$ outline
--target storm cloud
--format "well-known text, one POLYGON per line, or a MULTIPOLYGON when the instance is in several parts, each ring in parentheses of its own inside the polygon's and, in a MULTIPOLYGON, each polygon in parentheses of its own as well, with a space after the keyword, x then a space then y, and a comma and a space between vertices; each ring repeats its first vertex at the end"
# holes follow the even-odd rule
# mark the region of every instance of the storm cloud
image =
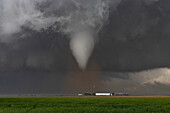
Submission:
MULTIPOLYGON (((158 94, 161 89, 165 89, 164 93, 168 93, 169 81, 169 76, 166 72, 170 66, 170 54, 169 50, 170 46, 170 31, 169 33, 170 25, 170 0, 116 0, 114 1, 109 1, 108 13, 106 19, 95 17, 98 21, 91 21, 92 16, 89 21, 86 20, 88 27, 83 28, 83 32, 87 28, 95 32, 95 43, 93 53, 92 51, 88 57, 96 63, 100 68, 99 75, 106 87, 102 89, 112 89, 112 91, 117 87, 117 91, 128 91, 133 93, 146 91, 150 91, 150 93, 158 94), (127 88, 123 89, 125 85, 127 88)), ((68 23, 69 16, 67 16, 69 10, 72 14, 76 10, 75 4, 72 4, 66 0, 62 1, 68 3, 69 8, 64 7, 60 1, 48 0, 50 1, 42 0, 35 0, 31 3, 30 0, 15 0, 11 2, 8 0, 0 0, 0 77, 0 85, 3 92, 11 93, 4 89, 15 87, 16 90, 19 85, 23 84, 21 89, 25 89, 30 88, 30 90, 22 90, 26 92, 31 91, 32 86, 27 86, 31 79, 35 79, 34 84, 35 86, 38 82, 38 78, 40 84, 45 83, 43 81, 47 76, 46 84, 57 86, 48 91, 48 88, 40 88, 41 85, 36 86, 43 92, 53 92, 53 89, 63 87, 66 79, 70 60, 76 62, 72 54, 72 50, 70 48, 70 32, 72 32, 72 24, 77 20, 71 16, 74 21, 68 23), (18 80, 13 78, 23 78, 19 81, 27 81, 18 85, 16 84, 18 80), (48 77, 56 79, 56 82, 49 83, 48 77), (24 79, 27 73, 30 77, 30 79, 24 79), (61 3, 61 7, 55 7, 57 3, 61 3), (22 11, 18 13, 18 8, 22 11), (13 7, 9 7, 14 3, 13 7), (61 82, 57 82, 60 78, 61 82), (12 13, 7 11, 12 10, 12 13)), ((92 3, 88 0, 87 5, 92 3)), ((83 21, 83 16, 79 23, 83 21)), ((32 92, 37 92, 35 88, 32 92)), ((91 65, 87 62, 87 66, 91 65)), ((22 91, 18 89, 16 92, 22 91)))
MULTIPOLYGON (((149 6, 145 0, 125 0, 121 2, 119 1, 113 3, 118 5, 116 11, 114 6, 110 3, 109 13, 110 13, 107 21, 98 35, 99 38, 97 42, 93 53, 91 58, 97 62, 98 64, 102 66, 103 70, 114 71, 138 71, 142 70, 169 66, 169 37, 170 35, 168 31, 170 21, 168 12, 170 8, 166 5, 170 2, 166 0, 157 1, 159 0, 154 0, 150 1, 149 6)), ((21 29, 22 31, 9 36, 0 35, 2 40, 11 40, 7 43, 1 40, 1 52, 0 50, 1 58, 1 64, 3 68, 7 65, 13 64, 10 60, 20 63, 20 67, 22 67, 21 62, 30 68, 31 64, 31 60, 39 59, 45 59, 46 56, 48 60, 43 66, 40 62, 39 65, 34 64, 33 68, 42 67, 46 68, 47 65, 53 65, 58 58, 61 58, 54 55, 62 56, 70 54, 68 35, 59 31, 60 28, 56 28, 55 31, 53 27, 48 27, 37 32, 33 29, 20 25, 20 27, 13 30, 21 29), (57 55, 57 51, 61 51, 61 53, 57 55), (9 54, 13 54, 13 58, 11 58, 9 54), (18 57, 18 62, 17 60, 15 57, 18 57), (21 61, 19 60, 24 59, 21 61)), ((50 8, 55 6, 51 6, 48 11, 46 7, 44 6, 48 13, 53 9, 52 13, 55 12, 55 8, 50 8)), ((16 26, 17 22, 10 21, 11 26, 16 26)), ((27 9, 31 9, 35 5, 30 5, 27 9)), ((21 23, 18 18, 21 17, 15 15, 18 22, 21 23)), ((57 64, 65 64, 63 61, 62 62, 57 64)), ((34 1, 38 4, 41 0, 39 1, 34 1)), ((28 26, 33 24, 27 24, 23 24, 28 26)), ((23 0, 24 4, 28 3, 23 0)), ((32 17, 29 14, 28 17, 32 17)), ((35 63, 40 61, 37 60, 35 63)), ((65 56, 62 59, 64 60, 65 56)), ((7 0, 4 4, 6 4, 7 0)), ((46 3, 45 1, 42 2, 46 3)))

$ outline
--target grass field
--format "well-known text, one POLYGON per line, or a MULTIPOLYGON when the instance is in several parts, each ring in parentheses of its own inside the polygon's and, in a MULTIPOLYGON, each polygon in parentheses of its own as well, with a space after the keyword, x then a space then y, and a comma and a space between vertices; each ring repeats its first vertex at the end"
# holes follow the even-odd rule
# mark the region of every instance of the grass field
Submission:
POLYGON ((130 97, 123 98, 115 97, 117 98, 105 97, 66 97, 46 98, 48 97, 40 98, 29 98, 31 97, 23 98, 24 97, 18 98, 2 98, 4 97, 0 98, 0 113, 170 113, 170 98, 143 98, 145 97, 138 98, 134 97, 130 98, 130 97))

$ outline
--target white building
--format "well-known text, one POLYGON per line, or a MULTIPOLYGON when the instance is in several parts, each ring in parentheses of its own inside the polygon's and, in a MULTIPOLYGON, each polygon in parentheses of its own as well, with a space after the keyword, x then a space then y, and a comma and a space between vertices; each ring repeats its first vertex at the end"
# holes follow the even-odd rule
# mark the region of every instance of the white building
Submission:
POLYGON ((112 96, 112 93, 95 93, 95 96, 112 96))
POLYGON ((83 96, 83 94, 78 94, 78 96, 83 96))

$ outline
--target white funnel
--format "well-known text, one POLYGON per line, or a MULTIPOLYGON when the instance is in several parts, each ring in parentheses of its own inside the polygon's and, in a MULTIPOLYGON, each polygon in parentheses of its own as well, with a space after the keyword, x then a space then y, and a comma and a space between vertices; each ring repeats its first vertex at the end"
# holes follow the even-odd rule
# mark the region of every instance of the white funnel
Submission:
POLYGON ((85 70, 87 63, 90 57, 94 47, 95 39, 91 33, 87 32, 80 32, 78 33, 77 33, 73 35, 72 36, 71 42, 70 43, 70 47, 72 51, 72 53, 74 56, 79 66, 82 70, 85 70))

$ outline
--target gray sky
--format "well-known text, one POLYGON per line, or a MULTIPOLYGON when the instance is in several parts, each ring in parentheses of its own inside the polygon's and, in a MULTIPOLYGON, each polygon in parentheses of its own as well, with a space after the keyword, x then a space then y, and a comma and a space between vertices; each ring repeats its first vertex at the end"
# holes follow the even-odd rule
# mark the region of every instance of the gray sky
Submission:
POLYGON ((94 0, 94 2, 89 1, 73 0, 72 2, 58 0, 35 0, 35 3, 28 0, 23 1, 21 0, 0 0, 0 27, 0 93, 4 94, 9 93, 63 93, 74 92, 97 91, 127 92, 133 94, 170 94, 169 85, 170 87, 170 54, 169 50, 170 46, 170 0, 118 0, 112 1, 94 0), (71 35, 80 31, 90 31, 90 34, 95 34, 95 42, 92 54, 87 65, 87 69, 84 73, 79 69, 75 58, 72 54, 70 46, 71 35), (94 7, 95 4, 99 4, 98 5, 94 7), (30 4, 25 6, 24 4, 30 4))

